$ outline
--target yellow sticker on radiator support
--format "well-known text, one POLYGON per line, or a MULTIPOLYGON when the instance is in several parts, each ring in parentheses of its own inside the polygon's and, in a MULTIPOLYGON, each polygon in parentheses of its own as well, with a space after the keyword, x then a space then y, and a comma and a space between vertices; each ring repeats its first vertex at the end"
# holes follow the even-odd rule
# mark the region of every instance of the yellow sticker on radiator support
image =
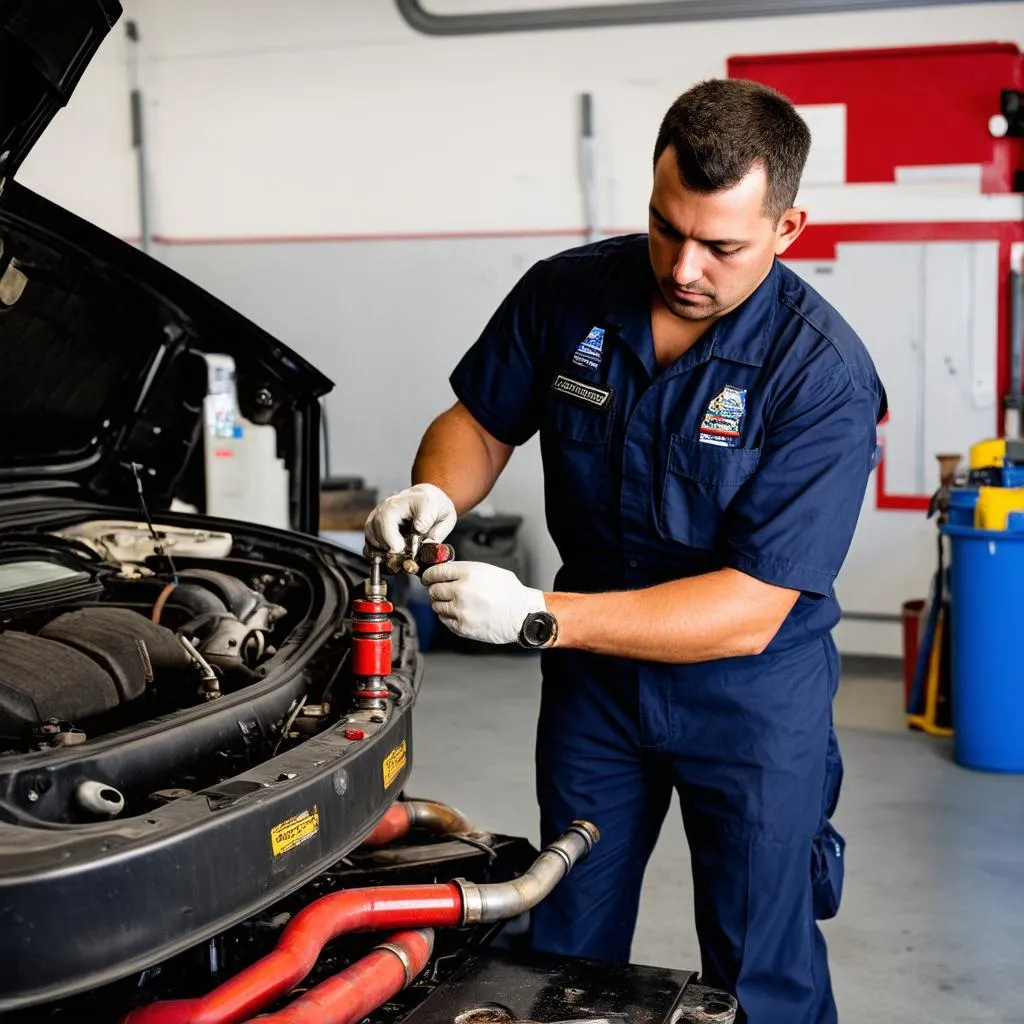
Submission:
POLYGON ((318 808, 315 804, 311 811, 305 811, 288 819, 272 828, 270 834, 273 856, 277 857, 289 851, 316 835, 319 830, 319 817, 318 808))
POLYGON ((401 743, 385 757, 382 765, 384 789, 390 788, 407 763, 407 742, 403 739, 401 743))

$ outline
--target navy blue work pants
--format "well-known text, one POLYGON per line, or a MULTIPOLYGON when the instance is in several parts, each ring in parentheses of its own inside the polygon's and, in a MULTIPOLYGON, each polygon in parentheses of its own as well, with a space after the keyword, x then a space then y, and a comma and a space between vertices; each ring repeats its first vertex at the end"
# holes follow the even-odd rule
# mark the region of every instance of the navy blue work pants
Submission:
POLYGON ((703 983, 734 993, 749 1024, 830 1024, 836 1020, 824 938, 815 922, 837 912, 842 885, 844 841, 828 822, 838 798, 843 769, 830 713, 838 679, 838 655, 829 637, 787 651, 689 666, 659 666, 568 651, 545 652, 536 757, 542 843, 550 842, 574 819, 588 819, 600 828, 601 842, 532 914, 532 941, 536 950, 620 962, 629 960, 643 875, 675 789, 679 796, 691 859, 703 983))

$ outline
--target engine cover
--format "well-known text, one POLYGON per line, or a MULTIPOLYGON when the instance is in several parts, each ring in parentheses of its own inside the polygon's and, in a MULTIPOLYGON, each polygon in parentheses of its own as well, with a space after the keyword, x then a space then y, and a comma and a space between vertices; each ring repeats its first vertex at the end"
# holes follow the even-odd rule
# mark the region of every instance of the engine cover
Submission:
POLYGON ((166 680, 168 673, 183 675, 191 670, 191 659, 170 630, 155 624, 129 609, 96 607, 63 613, 34 634, 12 631, 0 634, 0 735, 20 736, 51 719, 76 722, 110 711, 122 703, 140 697, 157 674, 166 680))
POLYGON ((192 660, 170 630, 154 623, 128 609, 95 607, 64 613, 39 631, 39 636, 60 642, 81 651, 106 671, 112 680, 122 701, 132 700, 142 695, 147 684, 168 671, 181 673, 188 672, 192 660))
POLYGON ((119 704, 120 696, 111 675, 80 651, 53 640, 14 631, 0 634, 0 735, 19 736, 51 718, 74 720, 85 718, 110 710, 119 704))

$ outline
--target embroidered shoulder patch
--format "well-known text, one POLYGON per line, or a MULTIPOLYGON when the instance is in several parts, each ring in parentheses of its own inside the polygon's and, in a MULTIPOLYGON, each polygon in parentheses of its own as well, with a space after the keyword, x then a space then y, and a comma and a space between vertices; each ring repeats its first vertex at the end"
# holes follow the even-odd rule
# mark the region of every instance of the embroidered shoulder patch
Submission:
POLYGON ((735 447, 739 444, 741 423, 745 412, 745 402, 746 390, 727 384, 709 404, 705 413, 700 427, 699 440, 703 443, 726 447, 735 447))

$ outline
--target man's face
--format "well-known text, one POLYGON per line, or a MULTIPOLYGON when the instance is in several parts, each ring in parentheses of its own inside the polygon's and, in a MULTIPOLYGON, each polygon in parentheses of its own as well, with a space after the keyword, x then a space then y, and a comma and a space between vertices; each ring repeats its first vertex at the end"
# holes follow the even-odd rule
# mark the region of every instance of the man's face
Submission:
POLYGON ((670 146, 660 157, 655 168, 649 215, 649 255, 665 306, 674 315, 684 320, 697 321, 715 318, 733 309, 751 294, 770 271, 774 257, 787 249, 805 225, 806 213, 797 207, 786 212, 776 226, 763 212, 767 181, 763 168, 757 166, 732 188, 710 195, 691 191, 680 182, 674 149, 670 146))

